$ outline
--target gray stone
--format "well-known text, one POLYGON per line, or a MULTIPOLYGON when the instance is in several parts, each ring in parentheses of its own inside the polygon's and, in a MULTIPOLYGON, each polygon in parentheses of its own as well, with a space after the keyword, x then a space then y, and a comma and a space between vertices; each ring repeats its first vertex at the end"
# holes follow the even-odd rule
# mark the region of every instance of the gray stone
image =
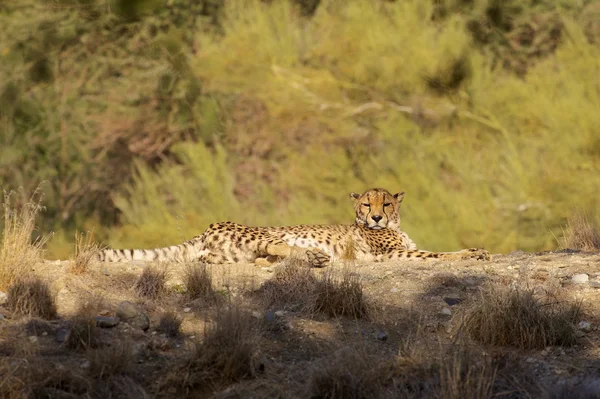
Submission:
POLYGON ((57 330, 56 337, 56 341, 60 343, 61 343, 65 342, 68 338, 70 334, 70 330, 67 328, 61 328, 57 330))
POLYGON ((184 313, 188 313, 191 312, 192 308, 191 310, 191 307, 185 307, 183 310, 184 313))
POLYGON ((389 337, 387 332, 384 330, 382 330, 375 333, 375 338, 380 341, 387 341, 388 337, 389 337))
POLYGON ((447 316, 451 316, 452 314, 452 312, 450 308, 442 308, 440 312, 440 314, 447 316))
POLYGON ((8 296, 6 292, 0 291, 0 304, 4 304, 8 300, 8 296))
POLYGON ((116 316, 122 321, 127 323, 131 326, 135 328, 140 329, 144 331, 148 330, 150 325, 149 318, 145 313, 138 310, 135 305, 128 301, 122 301, 117 307, 116 316))
POLYGON ((590 281, 589 284, 590 287, 599 289, 600 287, 600 281, 590 281))
POLYGON ((275 321, 276 316, 274 311, 269 311, 265 313, 265 318, 267 322, 271 322, 275 321))
POLYGON ((581 330, 587 332, 591 331, 592 329, 592 325, 590 322, 581 320, 583 321, 581 321, 579 322, 577 327, 581 330))
POLYGON ((29 336, 28 338, 31 343, 36 344, 38 343, 38 337, 36 336, 29 336))
POLYGON ((399 291, 400 290, 396 287, 392 287, 394 288, 391 288, 390 292, 395 293, 399 291))
POLYGON ((0 321, 5 319, 5 317, 1 312, 0 315, 0 321))
POLYGON ((444 297, 443 299, 445 303, 449 305, 450 306, 454 306, 462 302, 462 299, 457 297, 444 297))
POLYGON ((101 328, 110 328, 114 327, 118 325, 120 321, 119 318, 114 317, 100 316, 96 316, 96 325, 101 328))
POLYGON ((148 330, 150 326, 150 322, 149 318, 146 314, 142 313, 140 313, 128 321, 128 323, 132 326, 141 330, 146 331, 148 330))
POLYGON ((589 279, 589 276, 586 274, 575 274, 577 275, 573 275, 571 279, 571 282, 575 284, 584 284, 588 283, 589 279))
POLYGON ((116 312, 117 317, 122 320, 126 320, 132 318, 138 314, 138 311, 136 307, 131 302, 127 301, 123 301, 118 304, 116 312))

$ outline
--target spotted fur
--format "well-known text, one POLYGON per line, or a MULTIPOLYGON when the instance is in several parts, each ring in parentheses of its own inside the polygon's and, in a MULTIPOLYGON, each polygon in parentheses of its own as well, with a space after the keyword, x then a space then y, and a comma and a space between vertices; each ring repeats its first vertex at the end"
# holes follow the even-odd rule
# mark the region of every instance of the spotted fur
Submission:
POLYGON ((99 252, 98 259, 106 262, 140 260, 153 261, 184 261, 189 260, 215 264, 245 262, 264 263, 294 255, 304 257, 315 266, 321 267, 336 259, 353 259, 378 262, 399 259, 428 259, 449 260, 470 259, 489 260, 489 253, 482 249, 469 249, 456 252, 432 252, 416 250, 416 245, 400 228, 399 209, 404 193, 393 195, 382 189, 372 189, 361 195, 351 193, 351 197, 355 202, 355 225, 303 225, 279 227, 251 227, 231 222, 213 223, 205 232, 179 245, 153 249, 126 249, 122 250, 108 249, 99 252))

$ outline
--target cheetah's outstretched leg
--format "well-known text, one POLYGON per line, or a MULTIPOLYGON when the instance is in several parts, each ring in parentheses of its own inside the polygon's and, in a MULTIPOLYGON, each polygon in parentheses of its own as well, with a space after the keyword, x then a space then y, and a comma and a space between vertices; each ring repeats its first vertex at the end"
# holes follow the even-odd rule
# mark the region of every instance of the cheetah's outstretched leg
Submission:
POLYGON ((469 248, 471 249, 466 249, 455 252, 433 252, 416 250, 396 251, 381 255, 379 255, 374 259, 379 262, 399 259, 424 259, 452 261, 453 260, 466 260, 470 259, 481 260, 490 260, 491 258, 490 254, 487 250, 479 248, 469 248))
POLYGON ((259 256, 255 261, 256 266, 268 266, 281 259, 292 256, 297 256, 308 261, 313 267, 325 267, 330 261, 330 256, 324 252, 316 248, 311 248, 307 249, 289 245, 282 241, 276 240, 273 241, 258 243, 258 248, 264 248, 265 256, 259 256))

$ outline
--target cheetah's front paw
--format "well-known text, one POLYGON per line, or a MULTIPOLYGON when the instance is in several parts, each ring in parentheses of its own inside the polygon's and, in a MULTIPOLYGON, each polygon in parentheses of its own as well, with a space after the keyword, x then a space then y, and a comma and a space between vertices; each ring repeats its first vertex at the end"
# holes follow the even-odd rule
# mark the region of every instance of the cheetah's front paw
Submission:
POLYGON ((317 249, 306 250, 307 259, 311 266, 320 268, 328 265, 331 259, 329 255, 322 251, 317 249))
POLYGON ((481 248, 470 248, 460 251, 462 260, 463 259, 488 260, 492 259, 491 258, 489 251, 486 250, 481 248))

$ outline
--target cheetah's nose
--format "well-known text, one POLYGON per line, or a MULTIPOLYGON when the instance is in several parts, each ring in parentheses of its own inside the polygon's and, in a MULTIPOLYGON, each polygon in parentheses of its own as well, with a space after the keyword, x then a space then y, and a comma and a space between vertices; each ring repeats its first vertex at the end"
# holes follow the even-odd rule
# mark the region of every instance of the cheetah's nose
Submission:
POLYGON ((371 217, 376 223, 380 221, 383 217, 379 215, 375 215, 371 217))

